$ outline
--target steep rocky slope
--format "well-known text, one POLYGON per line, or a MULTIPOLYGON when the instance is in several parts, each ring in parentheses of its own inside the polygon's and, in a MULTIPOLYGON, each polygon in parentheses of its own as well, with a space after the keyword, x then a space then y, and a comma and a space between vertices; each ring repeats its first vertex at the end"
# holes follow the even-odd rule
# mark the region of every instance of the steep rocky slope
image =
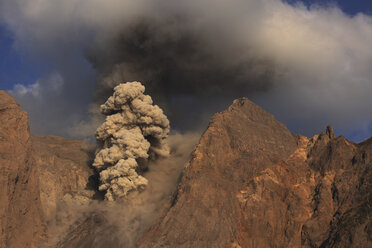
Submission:
MULTIPOLYGON (((134 228, 127 234, 127 225, 137 225, 135 220, 149 213, 146 207, 139 212, 127 205, 107 209, 106 204, 86 204, 96 197, 96 179, 90 165, 94 147, 79 141, 51 136, 30 136, 27 121, 27 114, 21 110, 13 98, 0 90, 0 247, 40 247, 41 242, 48 240, 52 247, 122 247, 121 235, 133 235, 138 237, 136 247, 245 247, 249 248, 282 247, 372 247, 372 171, 372 138, 357 145, 341 136, 336 138, 331 127, 324 132, 311 138, 291 134, 284 125, 275 120, 273 116, 245 98, 236 100, 226 111, 214 115, 194 152, 191 160, 185 165, 178 187, 174 188, 174 197, 161 197, 162 201, 170 200, 168 204, 163 203, 155 209, 160 218, 147 223, 153 223, 150 229, 134 228), (74 219, 81 208, 85 213, 74 219), (61 240, 57 239, 61 233, 66 234, 61 240), (132 219, 125 216, 136 213, 132 219), (67 223, 77 220, 71 227, 67 223), (105 212, 118 211, 109 215, 105 212), (69 227, 68 231, 59 229, 69 227)), ((133 194, 128 201, 142 199, 133 194)), ((135 204, 136 208, 142 204, 141 200, 135 204)), ((125 243, 129 247, 133 247, 132 243, 125 243)))
POLYGON ((32 247, 38 247, 38 242, 42 239, 45 232, 45 228, 39 191, 39 180, 34 160, 32 156, 32 147, 30 138, 27 114, 19 108, 18 103, 9 95, 5 92, 0 90, 0 226, 1 230, 0 237, 0 248, 7 248, 32 247))
POLYGON ((172 206, 157 225, 153 226, 138 242, 138 247, 243 247, 247 248, 280 247, 372 247, 371 197, 372 183, 371 167, 372 149, 372 139, 360 144, 355 144, 342 137, 335 138, 331 126, 325 132, 310 139, 299 135, 294 136, 269 114, 247 99, 238 99, 227 111, 215 115, 195 151, 193 159, 186 165, 180 185, 172 206))
POLYGON ((53 240, 55 234, 61 232, 60 228, 68 227, 68 221, 74 221, 73 209, 77 206, 87 203, 95 197, 96 180, 93 170, 90 166, 95 145, 89 145, 82 141, 52 136, 43 137, 30 134, 29 130, 27 113, 21 110, 17 102, 4 91, 0 91, 0 225, 1 229, 0 240, 0 248, 16 248, 41 247, 47 242, 53 240))
POLYGON ((40 196, 43 209, 47 222, 55 220, 59 212, 63 211, 67 204, 74 202, 83 204, 90 201, 94 197, 96 187, 95 183, 94 172, 90 166, 92 157, 92 153, 94 153, 95 146, 86 144, 84 141, 68 139, 54 136, 42 136, 32 135, 32 141, 34 153, 33 154, 36 165, 38 169, 40 180, 40 196))
POLYGON ((288 157, 296 148, 296 139, 285 126, 274 119, 274 117, 247 99, 240 99, 234 101, 227 111, 215 115, 212 119, 208 128, 202 137, 199 144, 194 152, 194 157, 186 166, 182 180, 173 206, 158 226, 154 227, 140 242, 140 247, 229 247, 236 242, 241 243, 240 239, 246 239, 245 211, 242 210, 237 194, 244 186, 248 185, 255 175, 276 163, 288 157))

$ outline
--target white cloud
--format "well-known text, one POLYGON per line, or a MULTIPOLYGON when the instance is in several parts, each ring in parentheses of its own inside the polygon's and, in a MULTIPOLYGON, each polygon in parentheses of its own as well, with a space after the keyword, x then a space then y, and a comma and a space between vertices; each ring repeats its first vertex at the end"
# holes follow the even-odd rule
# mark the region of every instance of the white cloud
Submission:
POLYGON ((15 84, 13 90, 10 90, 9 93, 13 95, 21 96, 22 97, 29 94, 33 96, 34 97, 38 97, 40 93, 40 85, 37 81, 36 83, 26 86, 22 84, 15 84))
POLYGON ((43 78, 38 80, 34 83, 29 85, 19 84, 15 84, 12 90, 9 90, 9 93, 19 98, 23 97, 28 96, 41 100, 45 97, 43 94, 59 94, 62 89, 64 82, 63 78, 62 77, 59 73, 55 72, 54 72, 43 78))

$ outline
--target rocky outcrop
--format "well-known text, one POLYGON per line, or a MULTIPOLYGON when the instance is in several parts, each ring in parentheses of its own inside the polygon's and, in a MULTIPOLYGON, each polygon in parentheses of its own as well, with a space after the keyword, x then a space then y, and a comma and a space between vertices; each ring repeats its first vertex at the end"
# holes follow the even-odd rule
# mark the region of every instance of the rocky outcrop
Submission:
POLYGON ((38 247, 39 241, 45 238, 45 229, 43 213, 41 205, 39 189, 39 180, 32 153, 32 147, 29 130, 28 121, 28 115, 20 109, 18 103, 9 95, 0 89, 0 226, 1 230, 0 237, 0 248, 38 247))
POLYGON ((327 131, 309 139, 299 135, 294 136, 269 114, 247 99, 238 99, 227 111, 215 115, 195 151, 193 159, 186 166, 173 204, 157 225, 153 226, 138 242, 138 247, 243 247, 247 248, 284 247, 372 247, 372 200, 371 196, 372 188, 371 161, 372 155, 372 139, 360 144, 355 144, 342 137, 335 138, 332 127, 328 127, 327 131))
MULTIPOLYGON (((214 116, 193 153, 193 157, 185 166, 179 184, 170 202, 155 210, 162 216, 143 235, 141 227, 135 235, 141 234, 137 242, 137 247, 235 247, 254 248, 277 247, 317 247, 321 248, 372 247, 372 140, 356 144, 343 137, 335 137, 332 127, 327 127, 326 131, 311 138, 293 134, 271 115, 244 97, 237 100, 225 111, 214 116)), ((0 247, 40 247, 41 241, 49 240, 48 247, 121 247, 119 236, 112 235, 120 225, 132 225, 131 221, 114 221, 120 216, 133 213, 119 204, 118 213, 106 214, 117 207, 106 210, 108 205, 97 204, 85 205, 96 197, 97 180, 90 165, 94 147, 79 141, 51 136, 29 136, 27 115, 9 95, 0 90, 0 247), (76 218, 78 210, 85 213, 76 218), (79 220, 69 226, 71 220, 79 220), (68 227, 60 231, 59 226, 68 227)), ((139 213, 133 218, 142 218, 139 213)), ((124 231, 119 235, 129 235, 124 231)))
POLYGON ((298 141, 299 145, 295 152, 288 158, 261 172, 244 188, 237 193, 244 216, 247 240, 238 240, 242 247, 370 247, 372 243, 370 228, 371 222, 367 219, 372 213, 368 204, 370 197, 367 188, 371 189, 371 182, 370 165, 357 162, 356 158, 360 152, 360 146, 348 141, 344 137, 334 138, 333 130, 329 127, 326 132, 309 139, 300 135, 298 141), (356 212, 364 216, 357 217, 356 212), (346 218, 349 223, 344 223, 346 218))
POLYGON ((208 128, 202 137, 199 144, 194 152, 194 157, 186 167, 173 205, 157 227, 156 226, 138 242, 140 247, 230 247, 235 244, 244 247, 251 244, 249 240, 253 234, 249 232, 245 217, 254 214, 250 211, 245 211, 242 207, 238 193, 249 185, 255 176, 262 171, 287 158, 296 148, 296 139, 285 126, 274 119, 274 117, 247 99, 240 99, 234 101, 227 111, 216 114, 212 119, 208 128))
POLYGON ((101 197, 96 195, 97 181, 93 170, 90 166, 94 151, 96 145, 89 145, 82 141, 68 139, 60 137, 30 135, 27 114, 19 108, 18 103, 4 91, 0 91, 0 222, 1 231, 0 242, 0 248, 40 247, 53 241, 64 228, 68 227, 68 221, 73 221, 77 207, 90 202, 95 197, 101 197))
POLYGON ((98 180, 95 176, 93 168, 90 167, 91 161, 94 156, 95 145, 86 144, 85 141, 68 139, 54 136, 42 136, 32 135, 32 142, 34 151, 33 156, 37 166, 40 179, 40 195, 43 211, 48 222, 58 221, 58 213, 63 213, 67 205, 71 203, 76 204, 84 204, 89 202, 95 194, 98 180))

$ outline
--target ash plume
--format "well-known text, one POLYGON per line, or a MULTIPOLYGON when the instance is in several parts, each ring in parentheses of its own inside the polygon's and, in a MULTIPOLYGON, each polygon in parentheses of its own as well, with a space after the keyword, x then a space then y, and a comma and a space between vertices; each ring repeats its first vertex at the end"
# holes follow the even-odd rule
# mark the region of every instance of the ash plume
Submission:
MULTIPOLYGON (((238 34, 233 30, 210 29, 216 21, 216 16, 206 15, 203 20, 199 15, 196 19, 192 19, 193 8, 187 4, 183 13, 179 13, 179 9, 170 2, 168 14, 163 15, 163 11, 154 6, 153 13, 140 14, 127 23, 121 23, 117 33, 109 34, 105 44, 105 49, 102 49, 101 44, 94 44, 87 51, 87 57, 98 73, 99 77, 94 94, 94 102, 101 102, 106 99, 112 90, 118 83, 137 80, 145 83, 146 89, 150 94, 164 109, 173 125, 181 130, 193 130, 205 127, 210 116, 208 114, 224 109, 233 99, 257 92, 266 92, 272 88, 276 74, 276 66, 269 57, 258 55, 252 46, 242 43, 238 34), (226 37, 219 37, 219 32, 224 32, 226 37), (200 21, 200 29, 195 29, 200 21), (200 122, 195 122, 196 117, 200 122), (202 116, 207 112, 207 116, 202 116)), ((238 25, 238 23, 226 23, 226 25, 238 25)))
POLYGON ((184 167, 191 157, 191 152, 197 144, 200 138, 200 133, 183 133, 183 134, 171 132, 167 140, 171 149, 169 157, 160 157, 155 160, 149 160, 148 170, 143 172, 143 176, 148 179, 148 184, 145 191, 141 192, 135 191, 123 198, 115 201, 100 201, 82 202, 71 199, 71 201, 66 201, 61 210, 57 212, 57 217, 48 226, 51 234, 46 246, 49 248, 66 247, 61 244, 75 239, 79 240, 78 245, 71 245, 67 247, 77 247, 114 248, 118 247, 135 248, 137 239, 152 226, 156 223, 159 218, 167 211, 172 203, 175 191, 179 182, 179 176, 184 167), (99 216, 98 221, 88 222, 95 216, 99 216), (86 237, 83 239, 75 233, 79 233, 86 237))
POLYGON ((181 1, 159 0, 125 0, 87 1, 77 0, 52 2, 47 0, 0 0, 0 20, 12 34, 16 51, 30 58, 32 62, 42 62, 48 66, 35 82, 14 82, 20 84, 10 91, 30 114, 32 132, 84 138, 93 135, 100 116, 94 116, 91 121, 88 115, 96 110, 91 111, 90 105, 102 105, 118 83, 137 80, 145 83, 147 91, 164 111, 178 131, 203 130, 211 114, 223 109, 234 99, 245 95, 273 114, 293 131, 311 135, 320 132, 325 125, 333 123, 337 132, 350 133, 359 129, 366 138, 372 132, 371 101, 369 94, 372 90, 371 77, 372 53, 370 46, 372 39, 372 16, 361 13, 350 16, 334 5, 327 4, 308 6, 300 3, 291 4, 283 0, 235 0, 227 1, 197 0, 181 1))
POLYGON ((168 136, 170 129, 169 121, 162 111, 157 105, 153 105, 153 102, 150 96, 144 95, 145 87, 139 82, 128 82, 124 84, 120 84, 114 88, 114 93, 101 107, 101 112, 107 116, 105 122, 96 130, 96 138, 100 148, 96 154, 93 165, 99 172, 101 184, 98 189, 105 192, 105 199, 111 201, 121 198, 134 190, 143 190, 148 183, 147 179, 137 173, 147 169, 146 161, 160 157, 165 157, 169 156, 170 150, 166 140, 168 136))

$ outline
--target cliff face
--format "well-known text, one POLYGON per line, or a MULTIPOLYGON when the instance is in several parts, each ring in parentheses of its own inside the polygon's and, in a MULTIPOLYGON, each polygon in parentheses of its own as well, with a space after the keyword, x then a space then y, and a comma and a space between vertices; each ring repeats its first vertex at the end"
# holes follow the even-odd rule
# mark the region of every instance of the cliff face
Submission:
POLYGON ((243 238, 238 239, 237 243, 244 247, 368 247, 372 246, 371 225, 369 218, 371 214, 370 198, 371 182, 370 163, 361 159, 365 153, 371 154, 372 150, 365 149, 365 145, 357 145, 347 140, 343 137, 335 138, 332 129, 328 128, 326 132, 309 139, 300 135, 298 141, 298 147, 293 154, 286 159, 259 173, 244 187, 236 194, 243 212, 245 227, 245 231, 241 234, 243 238))
POLYGON ((296 148, 296 139, 285 126, 275 120, 274 117, 247 99, 240 99, 234 101, 227 111, 215 115, 196 149, 193 158, 184 170, 181 183, 173 205, 159 225, 153 228, 140 242, 140 247, 229 247, 236 243, 241 245, 251 243, 247 240, 252 234, 247 229, 246 217, 251 216, 252 212, 244 210, 241 205, 238 194, 253 180, 254 176, 289 156, 296 148))
POLYGON ((68 139, 60 137, 49 136, 45 137, 34 135, 30 136, 27 113, 21 110, 17 102, 4 91, 0 91, 0 225, 1 229, 0 242, 0 248, 18 248, 39 247, 54 239, 56 234, 62 231, 58 227, 67 227, 68 221, 73 221, 74 214, 72 209, 87 203, 94 197, 96 180, 93 170, 90 166, 91 155, 94 151, 95 145, 88 145, 82 141, 68 139))
POLYGON ((60 237, 64 233, 71 223, 73 223, 82 210, 84 206, 88 205, 95 196, 97 185, 97 179, 94 175, 94 171, 90 166, 94 151, 96 145, 87 145, 84 141, 68 139, 54 136, 42 136, 32 135, 33 155, 40 180, 40 198, 43 213, 48 226, 47 239, 43 246, 50 247, 54 247, 60 237))
MULTIPOLYGON (((336 138, 331 127, 324 132, 311 138, 292 134, 271 115, 247 99, 236 100, 227 110, 214 116, 193 153, 192 159, 185 166, 181 179, 170 204, 165 204, 159 211, 163 216, 148 230, 139 236, 137 247, 235 247, 254 248, 277 247, 318 247, 323 248, 372 247, 372 171, 372 138, 360 144, 355 144, 342 137, 336 138)), ((96 179, 89 165, 94 148, 80 141, 51 136, 29 136, 27 115, 7 93, 0 90, 0 247, 40 247, 40 242, 48 240, 52 247, 120 247, 119 241, 114 237, 103 238, 103 242, 93 242, 98 233, 109 236, 119 223, 112 224, 100 211, 85 214, 67 230, 59 230, 58 226, 69 227, 69 221, 73 221, 80 206, 90 202, 95 197, 96 179)), ((133 214, 129 211, 122 211, 120 215, 133 214)), ((90 209, 84 206, 83 211, 90 209)))
POLYGON ((34 151, 33 155, 37 166, 40 178, 40 196, 44 213, 48 221, 56 219, 58 213, 69 203, 74 201, 80 203, 87 203, 93 198, 95 185, 93 169, 89 167, 91 160, 91 155, 94 151, 94 147, 87 144, 83 141, 69 139, 53 136, 42 136, 32 135, 32 140, 34 151))
POLYGON ((1 230, 0 237, 0 248, 38 247, 38 242, 42 239, 45 232, 45 228, 43 214, 41 210, 41 206, 39 190, 39 180, 34 160, 32 156, 32 147, 30 138, 27 114, 19 108, 18 103, 9 95, 5 92, 0 90, 0 226, 1 230))
POLYGON ((335 138, 331 126, 325 132, 310 139, 299 135, 294 136, 269 114, 247 99, 238 99, 227 111, 215 115, 195 151, 193 159, 186 165, 180 185, 172 206, 158 224, 152 227, 138 242, 139 247, 300 247, 372 247, 371 197, 372 181, 371 169, 372 139, 360 144, 355 144, 342 137, 335 138))

